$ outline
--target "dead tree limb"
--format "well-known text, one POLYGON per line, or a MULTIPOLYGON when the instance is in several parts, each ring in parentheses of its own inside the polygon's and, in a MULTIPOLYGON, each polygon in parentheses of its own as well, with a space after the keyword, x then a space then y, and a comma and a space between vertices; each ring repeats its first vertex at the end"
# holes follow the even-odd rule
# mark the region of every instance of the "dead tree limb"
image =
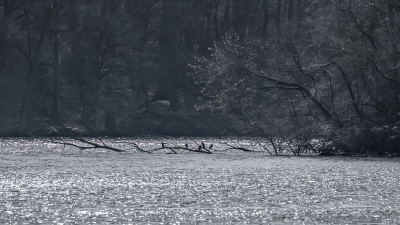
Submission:
MULTIPOLYGON (((101 144, 91 141, 85 139, 81 137, 67 137, 69 138, 80 142, 85 145, 81 145, 76 143, 69 142, 62 140, 63 141, 59 141, 52 139, 51 140, 52 142, 57 144, 61 144, 65 146, 72 146, 77 148, 81 150, 94 149, 104 149, 117 152, 125 152, 126 150, 113 147, 106 144, 104 142, 100 137, 98 138, 101 143, 101 144)), ((133 144, 137 151, 143 151, 134 143, 130 143, 133 144)))
POLYGON ((125 150, 116 148, 108 145, 103 142, 99 137, 99 139, 102 144, 99 144, 95 142, 89 141, 83 138, 79 137, 68 137, 74 140, 79 141, 84 144, 87 144, 85 145, 81 145, 69 142, 64 141, 57 141, 53 139, 51 139, 52 142, 57 144, 61 144, 65 146, 71 146, 81 149, 79 150, 94 149, 104 149, 117 152, 125 152, 125 150))
POLYGON ((231 145, 226 142, 224 144, 230 147, 224 150, 226 151, 231 150, 240 150, 246 152, 256 152, 256 151, 242 147, 239 147, 231 145))
POLYGON ((268 146, 263 145, 258 139, 257 142, 259 146, 260 146, 265 150, 271 155, 273 155, 271 151, 266 147, 268 146))
POLYGON ((208 154, 212 154, 213 152, 209 150, 205 149, 206 150, 202 150, 187 148, 176 146, 172 146, 174 147, 170 147, 158 148, 150 150, 150 152, 153 152, 161 150, 167 149, 171 150, 174 154, 178 154, 177 150, 181 150, 190 152, 203 153, 208 154))

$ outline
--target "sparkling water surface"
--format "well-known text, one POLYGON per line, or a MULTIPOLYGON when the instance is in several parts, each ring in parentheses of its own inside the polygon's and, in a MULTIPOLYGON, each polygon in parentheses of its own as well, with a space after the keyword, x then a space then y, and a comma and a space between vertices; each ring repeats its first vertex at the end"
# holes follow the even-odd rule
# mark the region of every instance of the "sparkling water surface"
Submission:
MULTIPOLYGON (((45 139, 0 139, 0 224, 210 224, 343 224, 347 223, 360 224, 400 224, 400 159, 394 158, 287 156, 271 156, 265 153, 221 152, 214 154, 167 154, 163 153, 145 154, 129 150, 125 153, 118 153, 101 150, 81 150, 71 147, 54 144, 45 139)), ((143 148, 157 147, 163 138, 144 138, 131 140, 141 144, 143 148)), ((193 140, 181 139, 163 139, 168 144, 182 145, 187 142, 194 145, 193 140)), ((216 139, 204 139, 207 144, 214 143, 216 149, 223 149, 222 142, 216 139)), ((121 141, 118 147, 130 149, 122 143, 128 140, 110 139, 108 143, 121 141)), ((250 145, 251 141, 243 139, 229 140, 244 145, 250 145)))

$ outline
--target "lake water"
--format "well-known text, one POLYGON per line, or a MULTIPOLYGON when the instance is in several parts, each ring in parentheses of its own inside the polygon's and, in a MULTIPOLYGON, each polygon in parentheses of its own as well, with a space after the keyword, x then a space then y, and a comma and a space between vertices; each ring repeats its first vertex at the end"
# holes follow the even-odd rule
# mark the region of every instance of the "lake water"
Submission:
MULTIPOLYGON (((400 224, 400 158, 392 158, 289 156, 271 156, 265 153, 221 152, 214 154, 167 154, 163 153, 146 154, 129 151, 125 153, 119 153, 97 150, 89 150, 81 151, 75 148, 52 144, 45 140, 29 139, 0 139, 0 224, 210 224, 343 224, 347 223, 372 224, 400 224)), ((147 148, 159 145, 160 139, 147 139, 136 140, 147 148)), ((222 147, 217 140, 205 139, 206 143, 214 142, 217 149, 222 147)), ((174 139, 175 144, 182 144, 188 140, 174 139)), ((246 140, 241 139, 238 143, 247 144, 246 140)))

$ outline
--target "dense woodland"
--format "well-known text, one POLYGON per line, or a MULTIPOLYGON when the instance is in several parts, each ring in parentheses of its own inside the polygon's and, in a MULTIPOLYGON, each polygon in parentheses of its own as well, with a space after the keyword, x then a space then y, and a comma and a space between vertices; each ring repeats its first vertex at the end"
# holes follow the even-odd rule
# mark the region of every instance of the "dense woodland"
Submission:
POLYGON ((0 0, 0 136, 61 135, 71 132, 84 136, 127 136, 148 134, 177 135, 243 135, 264 137, 276 149, 286 147, 297 153, 322 148, 352 153, 383 155, 400 153, 400 2, 388 0, 126 0, 0 0))

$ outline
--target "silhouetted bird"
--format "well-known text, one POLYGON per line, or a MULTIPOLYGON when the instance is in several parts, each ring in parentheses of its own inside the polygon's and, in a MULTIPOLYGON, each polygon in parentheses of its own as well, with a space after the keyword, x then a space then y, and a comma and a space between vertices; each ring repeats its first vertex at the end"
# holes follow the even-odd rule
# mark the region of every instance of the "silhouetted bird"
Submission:
POLYGON ((204 149, 205 149, 205 145, 203 141, 202 140, 201 145, 203 148, 204 149))
POLYGON ((201 151, 202 147, 203 146, 199 146, 198 149, 198 151, 201 151))
POLYGON ((163 140, 161 144, 163 149, 164 147, 165 149, 165 142, 163 140))
POLYGON ((186 142, 185 146, 187 150, 188 148, 188 144, 186 142))
POLYGON ((209 147, 209 149, 212 149, 213 148, 213 144, 212 143, 209 147))

